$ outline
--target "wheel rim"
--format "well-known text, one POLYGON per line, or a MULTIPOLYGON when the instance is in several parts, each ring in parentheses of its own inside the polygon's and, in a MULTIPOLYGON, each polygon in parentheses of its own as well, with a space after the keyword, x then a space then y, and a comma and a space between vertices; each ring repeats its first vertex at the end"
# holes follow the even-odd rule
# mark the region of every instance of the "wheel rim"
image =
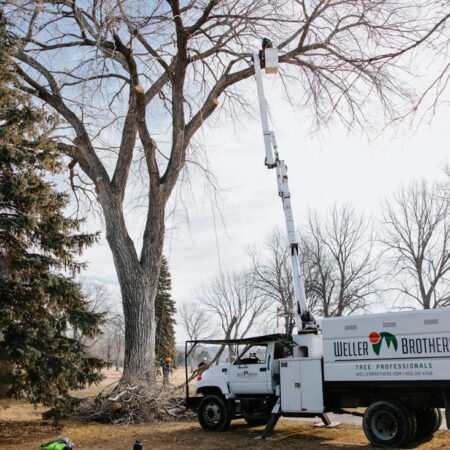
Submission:
POLYGON ((371 427, 373 432, 378 439, 383 440, 389 440, 393 438, 396 434, 398 429, 396 417, 391 413, 387 411, 377 411, 373 416, 371 420, 371 427))
POLYGON ((206 405, 204 409, 203 416, 204 419, 207 424, 211 426, 217 425, 220 421, 222 416, 220 408, 216 403, 211 402, 206 405))

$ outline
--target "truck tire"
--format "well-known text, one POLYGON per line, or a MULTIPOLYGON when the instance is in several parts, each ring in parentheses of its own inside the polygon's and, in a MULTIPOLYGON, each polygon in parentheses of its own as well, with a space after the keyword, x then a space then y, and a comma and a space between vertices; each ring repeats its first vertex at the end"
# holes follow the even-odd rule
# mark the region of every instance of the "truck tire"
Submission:
POLYGON ((421 411, 416 414, 417 428, 416 433, 416 437, 418 439, 432 436, 434 432, 438 430, 442 422, 442 414, 438 408, 434 408, 421 411))
POLYGON ((400 447, 409 441, 415 436, 416 428, 416 420, 414 415, 410 413, 406 407, 399 402, 391 401, 379 401, 370 405, 365 412, 363 419, 363 427, 366 437, 373 445, 383 447, 400 447))
POLYGON ((231 416, 225 403, 222 398, 216 395, 207 395, 200 401, 198 412, 198 420, 203 429, 210 431, 223 431, 227 429, 231 420, 231 416))
POLYGON ((442 422, 442 414, 440 409, 438 408, 436 408, 432 409, 434 410, 436 419, 434 432, 438 431, 441 426, 442 422))

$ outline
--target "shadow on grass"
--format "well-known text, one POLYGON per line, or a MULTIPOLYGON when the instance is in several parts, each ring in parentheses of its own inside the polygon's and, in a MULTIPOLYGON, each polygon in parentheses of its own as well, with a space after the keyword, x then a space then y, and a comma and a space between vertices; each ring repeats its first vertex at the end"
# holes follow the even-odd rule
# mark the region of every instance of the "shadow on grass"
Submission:
POLYGON ((28 442, 30 440, 35 440, 42 437, 45 442, 45 436, 58 432, 61 428, 57 426, 43 422, 31 421, 0 421, 0 446, 3 444, 19 444, 28 442))
POLYGON ((339 434, 334 430, 324 430, 312 429, 311 424, 289 425, 283 424, 276 428, 272 439, 261 440, 261 436, 264 426, 250 426, 240 421, 232 424, 226 432, 208 432, 193 424, 188 425, 189 430, 158 430, 160 445, 167 444, 173 440, 180 442, 187 448, 212 449, 232 449, 236 448, 255 449, 277 448, 282 449, 299 449, 306 450, 321 449, 344 449, 348 450, 366 448, 370 448, 367 442, 348 445, 338 442, 339 434))

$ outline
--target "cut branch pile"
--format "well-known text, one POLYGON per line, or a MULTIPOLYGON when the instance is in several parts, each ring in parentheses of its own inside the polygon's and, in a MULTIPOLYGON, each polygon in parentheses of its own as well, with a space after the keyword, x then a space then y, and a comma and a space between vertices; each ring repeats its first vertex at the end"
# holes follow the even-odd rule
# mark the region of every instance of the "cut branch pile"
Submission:
POLYGON ((179 389, 160 385, 150 387, 145 385, 123 386, 118 385, 110 394, 100 393, 94 400, 90 399, 82 403, 75 413, 75 417, 82 420, 113 424, 134 424, 165 421, 175 421, 185 418, 192 418, 193 414, 186 409, 184 403, 183 391, 179 389))

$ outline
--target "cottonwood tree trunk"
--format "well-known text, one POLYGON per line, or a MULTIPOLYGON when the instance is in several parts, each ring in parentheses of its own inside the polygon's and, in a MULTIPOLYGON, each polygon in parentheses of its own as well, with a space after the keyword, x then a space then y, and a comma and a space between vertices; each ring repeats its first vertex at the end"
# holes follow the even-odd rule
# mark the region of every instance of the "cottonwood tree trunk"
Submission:
MULTIPOLYGON (((132 278, 121 283, 121 287, 125 324, 125 336, 124 381, 128 383, 138 379, 146 379, 153 380, 153 370, 155 354, 155 331, 156 323, 154 317, 154 300, 156 293, 155 285, 144 280, 144 277, 137 271, 132 274, 132 278)), ((153 270, 158 271, 157 266, 153 270)))
POLYGON ((149 213, 152 225, 148 238, 148 244, 143 250, 140 260, 136 252, 134 244, 127 231, 121 207, 116 202, 114 206, 114 195, 104 196, 100 191, 99 196, 103 209, 106 225, 106 237, 112 252, 121 291, 125 325, 125 342, 123 383, 129 383, 146 380, 152 381, 154 377, 155 339, 156 324, 155 319, 155 301, 161 264, 161 259, 164 240, 164 203, 161 195, 156 196, 158 207, 149 208, 149 213))

